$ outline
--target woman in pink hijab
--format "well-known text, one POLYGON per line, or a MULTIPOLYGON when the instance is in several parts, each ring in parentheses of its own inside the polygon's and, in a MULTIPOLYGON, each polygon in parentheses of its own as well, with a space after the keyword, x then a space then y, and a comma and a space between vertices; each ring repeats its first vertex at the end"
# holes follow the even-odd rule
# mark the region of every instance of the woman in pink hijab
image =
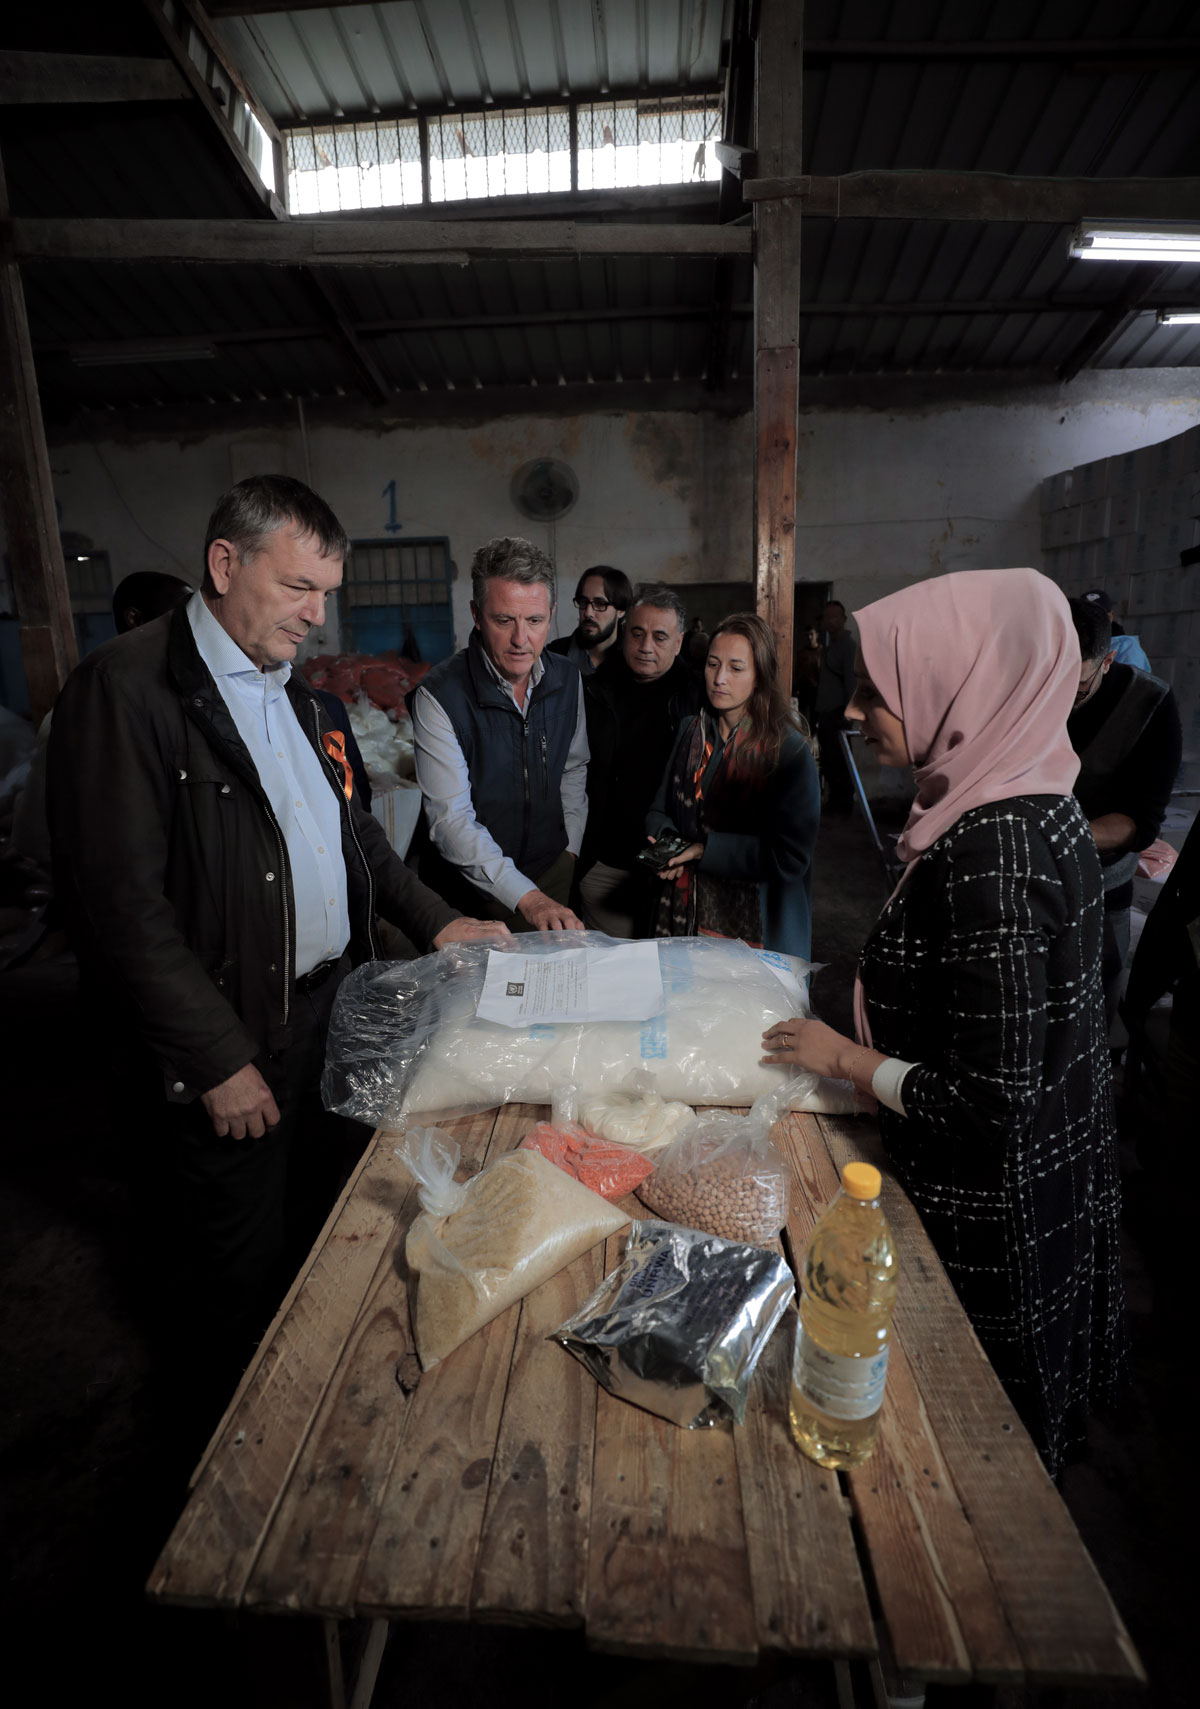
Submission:
POLYGON ((909 865, 863 949, 856 992, 857 1040, 848 1040, 816 1020, 789 1020, 764 1035, 769 1058, 844 1079, 877 1100, 885 1150, 924 1222, 994 1367, 1053 1473, 1084 1434, 1088 1404, 1111 1396, 1124 1356, 1123 1298, 1118 1253, 1118 1172, 1100 961, 1103 898, 1096 846, 1071 790, 1079 767, 1064 728, 1079 682, 1079 650, 1066 598, 1032 568, 957 573, 911 586, 854 613, 861 639, 856 692, 846 711, 884 764, 912 766, 918 795, 897 847, 909 865))

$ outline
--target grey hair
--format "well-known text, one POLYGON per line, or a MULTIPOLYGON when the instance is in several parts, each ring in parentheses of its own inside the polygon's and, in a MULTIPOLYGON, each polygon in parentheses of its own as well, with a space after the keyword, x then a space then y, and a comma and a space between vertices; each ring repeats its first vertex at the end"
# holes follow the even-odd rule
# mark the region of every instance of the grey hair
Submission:
POLYGON ((676 615, 681 633, 686 629, 686 610, 682 599, 675 590, 664 584, 643 584, 638 587, 631 602, 630 609, 643 604, 659 609, 668 609, 676 615))
POLYGON ((350 552, 350 541, 330 506, 305 484, 291 477, 266 475, 247 478, 225 493, 218 502, 210 518, 205 539, 203 589, 210 593, 215 590, 208 568, 207 552, 214 540, 225 539, 233 545, 241 562, 247 563, 263 549, 267 536, 292 523, 301 537, 314 539, 320 545, 320 556, 343 561, 350 552))
POLYGON ((530 541, 520 537, 496 537, 477 550, 471 563, 472 598, 476 606, 482 610, 488 581, 501 579, 531 586, 543 585, 547 588, 551 609, 556 605, 557 581, 556 574, 548 556, 530 541))

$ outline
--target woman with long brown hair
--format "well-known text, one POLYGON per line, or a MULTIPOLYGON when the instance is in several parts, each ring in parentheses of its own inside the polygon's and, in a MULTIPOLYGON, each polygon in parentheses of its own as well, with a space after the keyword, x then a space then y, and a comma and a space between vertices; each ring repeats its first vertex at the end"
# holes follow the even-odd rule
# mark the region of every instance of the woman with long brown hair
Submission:
POLYGON ((672 835, 686 839, 686 846, 660 870, 665 883, 654 928, 659 936, 707 934, 734 937, 808 959, 811 947, 811 868, 820 810, 819 779, 810 748, 779 685, 776 647, 770 630, 759 616, 743 612, 726 618, 712 633, 705 670, 707 704, 697 716, 685 722, 645 825, 652 841, 672 835))

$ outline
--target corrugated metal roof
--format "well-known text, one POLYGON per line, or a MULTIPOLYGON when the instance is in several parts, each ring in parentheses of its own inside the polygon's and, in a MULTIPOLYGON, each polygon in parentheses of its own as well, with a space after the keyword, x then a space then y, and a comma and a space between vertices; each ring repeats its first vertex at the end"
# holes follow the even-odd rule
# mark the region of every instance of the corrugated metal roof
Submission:
MULTIPOLYGON (((806 40, 853 41, 855 57, 814 56, 804 74, 805 168, 821 175, 876 168, 1106 176, 1200 174, 1200 83, 1196 51, 1138 61, 1136 41, 1198 41, 1200 8, 1173 0, 1014 0, 1002 7, 976 0, 935 7, 926 0, 807 0, 806 40), (888 61, 887 43, 1008 41, 1023 36, 1037 42, 1079 41, 1076 58, 921 63, 888 61), (1087 44, 1126 35, 1132 45, 1124 60, 1090 64, 1087 44)), ((1144 268, 1070 261, 1060 226, 812 219, 803 228, 800 360, 803 373, 1054 370, 1070 360, 1107 310, 1127 303, 1132 317, 1091 360, 1102 366, 1200 365, 1199 331, 1163 328, 1137 304, 1150 279, 1155 303, 1200 301, 1197 268, 1156 275, 1144 268)), ((476 0, 439 4, 397 3, 221 19, 219 27, 264 103, 285 125, 361 112, 556 99, 640 86, 713 87, 732 0, 476 0)), ((325 275, 337 305, 389 386, 407 394, 705 378, 713 355, 721 292, 743 310, 753 294, 749 263, 620 258, 350 270, 325 275)), ((359 387, 355 370, 298 272, 241 268, 42 266, 23 269, 48 406, 331 394, 359 387), (61 355, 64 344, 214 334, 218 353, 210 360, 80 369, 61 355)), ((18 214, 245 215, 245 197, 199 112, 144 107, 17 109, 0 114, 10 198, 18 214)), ((746 313, 731 316, 723 378, 748 384, 754 348, 746 313)))
POLYGON ((277 123, 284 127, 353 115, 485 106, 591 95, 617 89, 712 87, 719 81, 721 45, 728 36, 732 0, 508 0, 472 0, 471 5, 389 0, 385 3, 217 19, 216 28, 277 123))

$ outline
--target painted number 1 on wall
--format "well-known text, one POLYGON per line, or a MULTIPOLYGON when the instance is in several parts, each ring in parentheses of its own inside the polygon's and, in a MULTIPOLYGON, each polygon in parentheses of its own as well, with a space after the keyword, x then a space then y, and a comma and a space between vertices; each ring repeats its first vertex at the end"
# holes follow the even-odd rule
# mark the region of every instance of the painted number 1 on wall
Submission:
POLYGON ((391 533, 402 531, 403 525, 397 518, 396 491, 396 482, 394 478, 384 488, 381 495, 388 499, 388 520, 385 524, 385 531, 391 533))

